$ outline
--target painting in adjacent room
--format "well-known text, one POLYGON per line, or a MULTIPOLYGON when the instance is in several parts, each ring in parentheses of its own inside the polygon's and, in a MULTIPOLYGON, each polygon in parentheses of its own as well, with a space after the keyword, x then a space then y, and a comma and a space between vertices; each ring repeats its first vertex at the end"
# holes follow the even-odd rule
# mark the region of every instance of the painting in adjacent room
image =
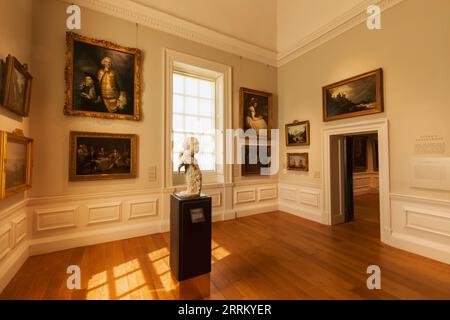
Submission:
POLYGON ((366 171, 368 167, 367 160, 367 144, 368 138, 365 136, 355 136, 353 139, 353 147, 354 153, 353 151, 354 157, 353 161, 354 171, 357 172, 361 172, 366 171))
POLYGON ((101 133, 79 132, 71 132, 70 137, 70 171, 69 178, 71 181, 84 180, 118 179, 125 178, 132 178, 136 177, 137 148, 137 136, 130 134, 117 134, 101 133))
POLYGON ((369 72, 323 87, 323 117, 324 121, 329 121, 384 112, 383 111, 383 78, 382 69, 379 69, 369 72))
POLYGON ((140 76, 141 54, 139 49, 124 47, 107 41, 91 39, 68 31, 66 38, 67 45, 66 62, 66 95, 65 114, 70 115, 116 119, 140 120, 140 76))

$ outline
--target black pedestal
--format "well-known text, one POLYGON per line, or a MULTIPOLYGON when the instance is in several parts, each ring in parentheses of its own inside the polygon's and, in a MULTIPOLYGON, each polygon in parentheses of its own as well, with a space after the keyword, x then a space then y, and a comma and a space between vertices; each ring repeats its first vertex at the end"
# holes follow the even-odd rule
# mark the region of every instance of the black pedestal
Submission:
POLYGON ((171 195, 170 236, 170 267, 176 278, 180 281, 211 272, 211 198, 205 195, 193 198, 183 198, 176 195, 171 195))

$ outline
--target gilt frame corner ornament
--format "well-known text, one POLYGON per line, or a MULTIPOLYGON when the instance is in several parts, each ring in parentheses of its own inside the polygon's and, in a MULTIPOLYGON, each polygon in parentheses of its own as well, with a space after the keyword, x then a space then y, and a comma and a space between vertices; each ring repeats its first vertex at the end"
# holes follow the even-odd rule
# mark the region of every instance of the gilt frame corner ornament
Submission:
MULTIPOLYGON (((140 98, 141 88, 141 76, 142 54, 141 49, 125 47, 105 40, 99 40, 80 35, 73 32, 66 32, 66 60, 65 75, 66 93, 64 109, 64 115, 79 116, 109 119, 118 119, 139 121, 141 118, 140 98), (132 88, 127 92, 130 96, 128 99, 133 101, 128 107, 129 113, 112 112, 107 112, 95 110, 87 110, 80 108, 75 105, 74 93, 74 89, 78 87, 79 83, 74 83, 74 77, 76 72, 80 72, 79 67, 76 68, 75 45, 80 43, 91 48, 93 52, 111 52, 115 55, 120 55, 127 56, 133 67, 131 81, 126 81, 127 86, 132 82, 132 88), (132 62, 129 56, 132 55, 132 62)), ((94 62, 92 62, 91 67, 95 62, 98 68, 101 68, 100 58, 94 62)), ((122 75, 128 75, 130 70, 121 70, 122 75)), ((113 67, 114 69, 114 60, 112 62, 113 67)), ((97 53, 97 57, 101 54, 97 53)), ((98 79, 93 80, 98 82, 98 79)))

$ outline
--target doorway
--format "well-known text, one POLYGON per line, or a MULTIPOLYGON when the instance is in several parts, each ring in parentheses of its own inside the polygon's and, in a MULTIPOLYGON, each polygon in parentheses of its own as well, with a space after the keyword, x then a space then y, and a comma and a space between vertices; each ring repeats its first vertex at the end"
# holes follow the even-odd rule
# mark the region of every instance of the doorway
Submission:
POLYGON ((376 224, 382 241, 387 242, 390 236, 391 230, 389 187, 389 159, 388 136, 388 120, 372 120, 368 121, 351 123, 325 128, 323 132, 324 158, 324 196, 326 212, 328 216, 328 223, 332 225, 346 223, 356 219, 369 223, 376 224), (366 155, 364 161, 364 150, 366 155))

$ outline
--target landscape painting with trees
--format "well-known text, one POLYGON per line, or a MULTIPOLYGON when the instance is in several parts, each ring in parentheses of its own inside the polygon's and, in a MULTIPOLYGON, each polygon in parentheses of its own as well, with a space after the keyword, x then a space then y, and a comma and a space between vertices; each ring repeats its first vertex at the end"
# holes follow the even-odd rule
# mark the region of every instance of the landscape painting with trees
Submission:
POLYGON ((323 113, 324 121, 328 121, 341 119, 383 112, 382 69, 379 69, 327 86, 323 88, 323 113))

